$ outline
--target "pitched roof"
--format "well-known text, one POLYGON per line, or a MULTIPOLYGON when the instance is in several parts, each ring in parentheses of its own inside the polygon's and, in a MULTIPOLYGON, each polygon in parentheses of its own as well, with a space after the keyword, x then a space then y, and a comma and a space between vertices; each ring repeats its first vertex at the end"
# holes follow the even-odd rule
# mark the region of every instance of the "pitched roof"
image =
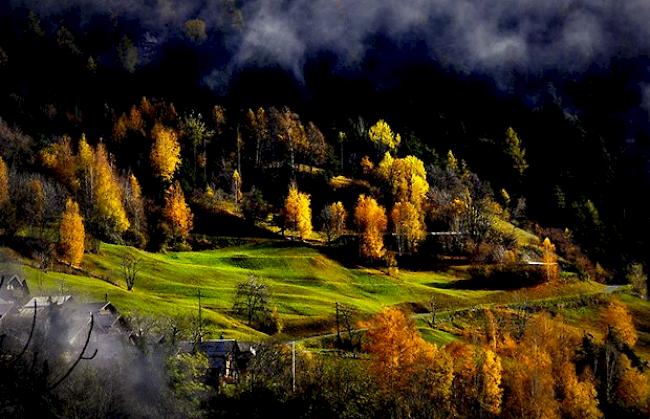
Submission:
POLYGON ((5 301, 0 299, 0 317, 2 317, 13 308, 14 304, 14 303, 5 301))
POLYGON ((65 295, 61 296, 42 296, 34 297, 27 303, 22 307, 25 309, 34 309, 34 304, 36 301, 37 310, 52 305, 61 305, 66 303, 72 300, 74 298, 70 295, 65 295))

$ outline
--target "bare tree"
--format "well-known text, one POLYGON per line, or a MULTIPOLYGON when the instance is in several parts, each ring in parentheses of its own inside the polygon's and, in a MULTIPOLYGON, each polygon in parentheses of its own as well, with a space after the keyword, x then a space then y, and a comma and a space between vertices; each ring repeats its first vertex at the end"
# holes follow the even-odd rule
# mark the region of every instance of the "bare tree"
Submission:
POLYGON ((431 316, 429 323, 431 327, 435 326, 436 322, 436 316, 438 309, 438 305, 436 299, 436 298, 433 294, 430 298, 428 303, 431 316))
POLYGON ((129 292, 133 289, 138 274, 142 267, 141 264, 142 259, 129 253, 123 256, 121 264, 122 272, 129 292))
POLYGON ((249 327, 255 321, 264 319, 270 311, 269 307, 270 291, 267 285, 258 277, 251 275, 248 279, 237 284, 234 299, 233 310, 236 314, 245 316, 249 327))

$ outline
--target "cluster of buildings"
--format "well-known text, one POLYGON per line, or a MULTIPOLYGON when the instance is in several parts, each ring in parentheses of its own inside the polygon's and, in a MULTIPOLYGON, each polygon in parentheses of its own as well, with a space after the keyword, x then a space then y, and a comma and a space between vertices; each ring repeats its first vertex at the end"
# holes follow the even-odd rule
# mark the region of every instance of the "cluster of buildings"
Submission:
MULTIPOLYGON (((86 338, 91 315, 93 319, 92 335, 96 340, 102 335, 125 335, 130 343, 135 344, 139 336, 131 328, 127 319, 121 316, 117 309, 106 297, 104 301, 87 303, 79 301, 70 295, 46 296, 31 296, 27 281, 16 274, 0 276, 0 333, 6 320, 12 317, 23 320, 36 318, 39 322, 45 322, 60 334, 65 332, 65 336, 58 336, 65 339, 74 347, 81 346, 86 338)), ((202 352, 209 360, 209 370, 205 373, 211 383, 234 382, 245 369, 250 359, 256 355, 255 349, 251 344, 235 340, 222 338, 217 340, 181 341, 176 349, 176 354, 202 352)), ((164 339, 158 339, 157 343, 162 343, 164 339)))

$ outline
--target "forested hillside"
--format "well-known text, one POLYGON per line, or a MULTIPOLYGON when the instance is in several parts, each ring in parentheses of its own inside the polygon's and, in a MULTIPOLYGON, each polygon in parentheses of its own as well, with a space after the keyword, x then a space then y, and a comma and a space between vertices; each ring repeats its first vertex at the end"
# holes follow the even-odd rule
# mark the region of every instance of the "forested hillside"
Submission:
POLYGON ((589 8, 575 0, 557 10, 530 2, 508 6, 500 2, 377 2, 232 0, 125 2, 8 0, 0 8, 0 416, 113 417, 265 417, 281 414, 299 417, 646 417, 650 411, 648 269, 650 128, 649 32, 639 16, 650 16, 647 6, 619 7, 607 2, 589 8), (118 318, 107 327, 98 316, 65 322, 68 293, 76 304, 99 304, 118 318), (231 345, 234 338, 242 345, 219 369, 202 344, 231 345), (251 354, 244 364, 236 359, 243 353, 251 354))

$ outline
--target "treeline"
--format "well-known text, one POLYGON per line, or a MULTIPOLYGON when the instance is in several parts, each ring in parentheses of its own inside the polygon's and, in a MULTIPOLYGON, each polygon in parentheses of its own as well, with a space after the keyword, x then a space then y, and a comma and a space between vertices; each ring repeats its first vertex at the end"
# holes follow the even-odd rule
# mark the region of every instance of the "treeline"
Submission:
MULTIPOLYGON (((29 235, 38 239, 34 245, 46 265, 54 252, 53 243, 57 243, 60 259, 75 266, 81 262, 82 250, 96 251, 100 240, 128 244, 153 250, 189 248, 193 245, 204 245, 202 236, 223 234, 224 216, 244 218, 250 227, 259 223, 305 240, 325 239, 332 244, 358 243, 359 256, 368 263, 378 264, 393 272, 398 262, 411 263, 442 254, 463 255, 476 262, 515 264, 525 258, 543 258, 547 256, 520 245, 513 235, 497 225, 503 221, 527 225, 525 196, 500 188, 497 193, 450 150, 441 154, 412 135, 406 141, 383 120, 368 125, 362 118, 350 122, 331 136, 287 108, 262 108, 233 112, 217 105, 204 114, 193 110, 179 112, 173 104, 144 97, 138 103, 106 120, 107 136, 94 139, 56 136, 37 141, 3 121, 0 125, 5 135, 1 167, 4 181, 0 185, 6 197, 2 205, 6 215, 1 226, 8 237, 29 235), (442 237, 431 236, 429 232, 444 232, 442 237)), ((539 232, 561 242, 560 252, 569 262, 568 268, 587 278, 602 279, 607 274, 580 251, 568 230, 558 234, 551 230, 539 232)), ((514 177, 522 177, 528 168, 525 146, 513 128, 506 129, 502 149, 514 177)), ((556 252, 549 242, 549 254, 556 252)), ((545 276, 556 278, 557 272, 545 276)))

